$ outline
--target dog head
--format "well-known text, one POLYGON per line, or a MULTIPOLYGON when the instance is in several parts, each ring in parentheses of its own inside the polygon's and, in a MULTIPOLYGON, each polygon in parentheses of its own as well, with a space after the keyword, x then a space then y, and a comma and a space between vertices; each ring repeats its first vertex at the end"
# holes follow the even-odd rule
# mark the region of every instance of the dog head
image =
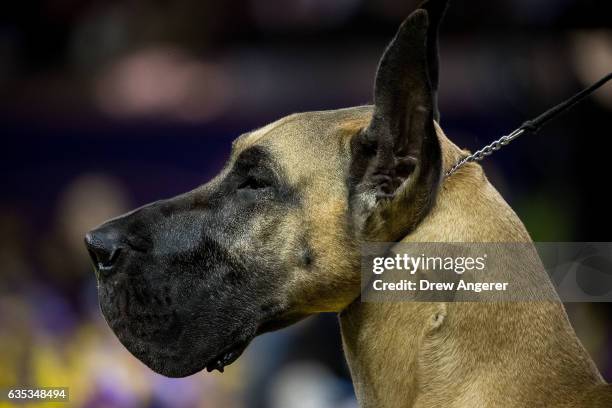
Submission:
POLYGON ((128 350, 154 370, 168 376, 187 376, 203 369, 221 369, 235 360, 256 335, 288 325, 316 312, 341 311, 359 295, 359 245, 366 240, 394 241, 409 233, 433 206, 441 176, 441 151, 435 128, 438 73, 437 28, 446 2, 430 0, 406 19, 380 61, 375 82, 374 105, 333 111, 301 113, 289 116, 236 139, 228 163, 213 180, 180 196, 153 203, 105 223, 87 234, 86 243, 96 269, 101 309, 109 325, 128 350))

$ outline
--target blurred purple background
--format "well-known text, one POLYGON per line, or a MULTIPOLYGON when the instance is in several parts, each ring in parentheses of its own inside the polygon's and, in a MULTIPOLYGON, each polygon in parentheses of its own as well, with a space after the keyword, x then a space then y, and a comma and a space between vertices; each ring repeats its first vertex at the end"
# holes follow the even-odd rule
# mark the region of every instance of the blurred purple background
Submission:
MULTIPOLYGON (((402 20, 418 2, 386 0, 144 1, 49 0, 5 3, 0 20, 0 126, 1 138, 0 197, 0 385, 70 386, 72 407, 250 407, 295 408, 356 407, 342 352, 335 315, 311 318, 294 327, 256 339, 243 357, 221 374, 200 373, 183 380, 170 380, 153 373, 122 348, 105 324, 98 310, 94 277, 82 243, 84 232, 106 219, 153 200, 178 194, 205 182, 220 169, 229 152, 231 140, 243 132, 295 111, 330 109, 368 103, 378 57, 402 20)), ((472 151, 547 109, 612 69, 612 22, 604 0, 502 0, 452 2, 441 35, 441 107, 443 128, 451 139, 472 151)), ((611 142, 612 86, 608 86, 567 115, 550 124, 539 136, 522 139, 484 163, 490 178, 522 218, 536 241, 610 241, 609 161, 611 142)), ((607 379, 612 381, 612 308, 607 304, 569 304, 569 312, 576 330, 607 379)))

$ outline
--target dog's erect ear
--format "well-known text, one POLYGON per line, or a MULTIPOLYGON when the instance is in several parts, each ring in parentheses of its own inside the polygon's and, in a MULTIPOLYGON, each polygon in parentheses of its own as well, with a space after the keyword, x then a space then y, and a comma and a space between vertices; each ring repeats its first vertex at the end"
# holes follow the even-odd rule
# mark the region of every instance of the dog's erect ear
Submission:
POLYGON ((410 15, 401 25, 395 37, 385 51, 379 65, 375 82, 373 115, 369 125, 353 142, 353 167, 351 171, 351 183, 353 187, 351 204, 356 226, 364 239, 394 241, 404 236, 418 224, 431 208, 435 199, 441 177, 441 152, 434 125, 436 110, 436 91, 438 79, 437 21, 444 12, 446 1, 430 0, 410 15))

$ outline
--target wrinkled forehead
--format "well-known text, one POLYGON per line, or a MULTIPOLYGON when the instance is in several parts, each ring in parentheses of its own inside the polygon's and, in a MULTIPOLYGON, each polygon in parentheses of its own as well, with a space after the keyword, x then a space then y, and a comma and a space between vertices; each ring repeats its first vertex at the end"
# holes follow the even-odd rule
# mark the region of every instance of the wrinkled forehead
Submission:
POLYGON ((262 148, 269 152, 272 158, 290 173, 299 173, 313 169, 323 171, 330 166, 336 166, 348 155, 348 150, 351 138, 369 123, 372 109, 369 105, 359 107, 328 111, 307 112, 290 115, 254 131, 244 134, 234 141, 233 155, 237 156, 244 151, 254 147, 262 148))

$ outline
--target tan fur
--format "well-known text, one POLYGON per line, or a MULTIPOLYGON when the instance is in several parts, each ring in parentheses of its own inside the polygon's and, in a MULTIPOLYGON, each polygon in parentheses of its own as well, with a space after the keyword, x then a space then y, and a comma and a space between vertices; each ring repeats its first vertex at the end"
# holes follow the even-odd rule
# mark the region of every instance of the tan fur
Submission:
MULTIPOLYGON (((554 302, 509 303, 361 303, 359 299, 360 282, 359 245, 350 229, 346 180, 351 158, 350 141, 371 119, 371 107, 361 107, 334 111, 296 114, 242 137, 235 145, 233 157, 249 146, 260 145, 271 150, 288 181, 304 195, 302 208, 282 217, 279 237, 267 237, 269 247, 288 256, 294 253, 300 239, 307 241, 314 254, 314 264, 307 268, 297 265, 286 282, 286 302, 292 314, 305 315, 325 311, 339 311, 344 345, 360 405, 367 408, 430 407, 558 407, 609 406, 612 396, 604 388, 602 378, 573 332, 562 305, 554 302)), ((530 237, 520 220, 488 181, 479 165, 470 163, 442 182, 436 204, 414 231, 404 238, 404 242, 531 242, 530 237)), ((444 168, 448 168, 466 153, 451 143, 436 124, 436 129, 442 149, 444 168)))
MULTIPOLYGON (((584 405, 579 402, 584 394, 604 381, 576 337, 560 303, 408 303, 361 303, 357 301, 341 313, 341 321, 345 347, 361 406, 366 407, 508 407, 609 406, 605 405, 584 405), (443 323, 432 325, 440 313, 444 314, 443 323)), ((436 206, 415 231, 403 240, 409 242, 529 242, 530 238, 519 219, 488 181, 479 165, 471 163, 443 182, 436 206)), ((451 143, 438 127, 438 133, 443 149, 446 170, 464 153, 451 143)))

